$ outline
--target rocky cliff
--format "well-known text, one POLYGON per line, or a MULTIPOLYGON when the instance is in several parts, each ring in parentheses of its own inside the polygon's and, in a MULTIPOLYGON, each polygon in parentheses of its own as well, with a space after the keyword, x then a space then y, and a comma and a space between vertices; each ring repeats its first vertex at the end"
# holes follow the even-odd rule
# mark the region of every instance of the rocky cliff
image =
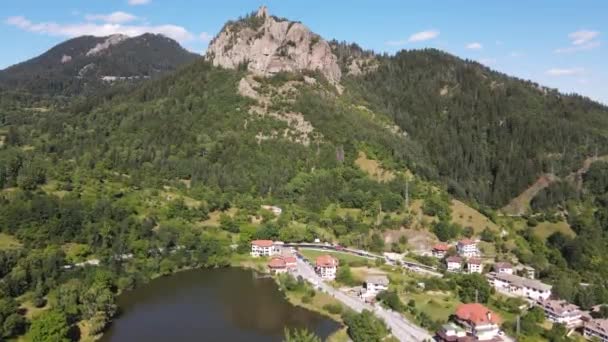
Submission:
POLYGON ((215 65, 233 69, 246 63, 248 70, 258 75, 269 76, 282 71, 291 72, 308 70, 313 71, 318 71, 333 84, 339 83, 341 76, 340 68, 328 42, 309 30, 306 26, 298 22, 293 22, 275 17, 268 14, 267 8, 263 6, 256 13, 234 22, 228 22, 210 44, 205 57, 215 65))

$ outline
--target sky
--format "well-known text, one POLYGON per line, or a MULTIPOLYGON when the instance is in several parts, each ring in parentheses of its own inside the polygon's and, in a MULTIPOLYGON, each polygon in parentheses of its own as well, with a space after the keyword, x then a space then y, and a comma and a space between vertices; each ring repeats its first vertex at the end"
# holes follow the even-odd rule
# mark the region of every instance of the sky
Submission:
POLYGON ((304 0, 223 0, 219 1, 171 0, 22 0, 17 1, 4 1, 0 9, 0 42, 3 47, 0 57, 0 70, 38 55, 64 40, 81 35, 105 36, 116 33, 138 35, 147 32, 161 33, 178 40, 186 49, 203 54, 208 43, 227 21, 255 10, 261 5, 267 5, 271 14, 302 22, 324 38, 357 43, 364 48, 380 52, 394 53, 402 49, 438 48, 463 58, 475 60, 491 68, 510 75, 531 80, 567 93, 575 92, 608 105, 608 0, 374 0, 304 0))

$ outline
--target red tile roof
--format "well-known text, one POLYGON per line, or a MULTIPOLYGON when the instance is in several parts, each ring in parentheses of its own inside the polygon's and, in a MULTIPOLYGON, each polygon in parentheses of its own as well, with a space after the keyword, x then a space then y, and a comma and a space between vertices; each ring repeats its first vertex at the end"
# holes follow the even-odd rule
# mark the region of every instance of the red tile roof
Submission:
POLYGON ((280 257, 273 257, 268 263, 268 267, 271 268, 275 269, 280 268, 284 268, 286 267, 286 263, 284 259, 280 257))
POLYGON ((477 325, 492 323, 497 324, 501 324, 501 319, 498 315, 487 308, 483 305, 478 303, 471 303, 467 304, 462 304, 457 307, 455 315, 458 319, 471 322, 472 324, 477 325))
POLYGON ((250 243, 253 245, 255 245, 259 247, 269 247, 273 246, 273 241, 271 240, 254 240, 250 243))
POLYGON ((464 239, 459 241, 459 244, 464 245, 471 245, 476 244, 476 241, 469 239, 464 239))
POLYGON ((446 259, 447 262, 454 263, 462 263, 462 258, 461 258, 457 256, 451 256, 446 259))
POLYGON ((469 264, 474 264, 478 265, 482 264, 482 260, 477 258, 470 258, 468 261, 469 264))
POLYGON ((287 263, 296 263, 297 261, 296 257, 292 256, 282 256, 283 260, 287 263))
POLYGON ((316 258, 316 266, 319 267, 334 267, 338 266, 338 260, 330 255, 321 255, 316 258))
POLYGON ((438 243, 440 244, 436 244, 433 246, 433 250, 440 251, 447 251, 449 250, 449 246, 446 244, 438 243))
POLYGON ((513 268, 511 264, 507 262, 498 262, 496 263, 495 263, 494 267, 496 270, 501 269, 511 269, 513 268))

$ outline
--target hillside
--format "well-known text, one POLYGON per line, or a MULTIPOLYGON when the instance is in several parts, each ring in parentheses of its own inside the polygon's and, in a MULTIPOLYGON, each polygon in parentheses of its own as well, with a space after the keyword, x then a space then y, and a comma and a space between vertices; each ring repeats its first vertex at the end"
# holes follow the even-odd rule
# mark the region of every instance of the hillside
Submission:
POLYGON ((174 70, 179 66, 195 60, 199 56, 185 50, 175 41, 162 35, 145 34, 132 38, 122 35, 102 37, 84 36, 71 39, 56 46, 39 56, 0 71, 0 89, 15 91, 22 90, 39 95, 73 95, 96 90, 118 82, 134 82, 152 77, 174 70))
POLYGON ((394 56, 375 56, 380 65, 359 76, 351 77, 345 80, 346 87, 354 97, 373 110, 390 118, 418 144, 428 157, 434 167, 426 176, 440 178, 454 195, 496 207, 504 205, 534 182, 544 173, 554 172, 558 175, 566 175, 579 168, 584 159, 594 154, 605 152, 608 127, 608 108, 577 95, 565 95, 530 82, 514 78, 494 71, 475 62, 467 61, 440 51, 430 50, 401 51, 394 56))
MULTIPOLYGON (((533 266, 540 278, 553 284, 557 295, 586 307, 608 301, 608 232, 608 164, 602 158, 583 164, 589 155, 604 155, 608 129, 608 109, 581 96, 567 95, 495 72, 481 65, 435 50, 402 51, 394 56, 378 55, 354 45, 325 40, 301 24, 271 15, 263 8, 226 24, 212 41, 205 58, 196 58, 165 37, 146 35, 130 39, 118 36, 104 38, 82 37, 65 42, 39 57, 2 71, 0 81, 54 99, 61 97, 66 106, 32 104, 22 92, 0 92, 0 240, 0 294, 14 301, 9 311, 17 313, 16 305, 50 307, 69 314, 69 323, 86 322, 101 332, 116 313, 115 295, 156 277, 189 268, 225 266, 245 258, 252 239, 270 239, 292 242, 320 240, 377 252, 407 253, 417 261, 439 266, 440 262, 424 255, 437 240, 452 243, 462 238, 480 239, 486 262, 507 261, 533 266), (501 216, 496 210, 531 186, 539 176, 551 172, 556 179, 535 187, 529 214, 521 217, 501 216), (113 84, 102 76, 152 78, 111 92, 93 92, 113 84), (63 265, 95 258, 104 261, 99 267, 66 270, 63 265), (283 209, 277 216, 262 208, 271 205, 283 209), (132 255, 132 260, 115 259, 116 255, 132 255)), ((456 285, 448 275, 443 285, 456 293, 456 285)), ((0 337, 19 335, 28 328, 24 323, 21 332, 0 333, 0 337)))

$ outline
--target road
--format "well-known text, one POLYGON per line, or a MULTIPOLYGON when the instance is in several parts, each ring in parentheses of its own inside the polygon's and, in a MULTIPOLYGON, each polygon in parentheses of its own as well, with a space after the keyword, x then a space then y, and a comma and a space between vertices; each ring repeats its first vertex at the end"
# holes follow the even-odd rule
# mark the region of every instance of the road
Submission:
MULTIPOLYGON (((383 260, 388 263, 394 266, 394 261, 389 260, 385 256, 372 253, 367 251, 350 248, 346 248, 324 243, 285 243, 284 247, 290 247, 323 250, 323 251, 328 250, 339 252, 352 254, 357 256, 374 260, 379 259, 383 260)), ((406 260, 401 260, 400 263, 403 268, 416 272, 425 274, 430 276, 443 277, 443 274, 437 272, 435 267, 430 266, 406 260)))
POLYGON ((401 341, 421 341, 432 340, 432 336, 425 330, 417 326, 410 322, 401 315, 395 312, 384 309, 379 305, 372 306, 355 297, 350 296, 340 291, 335 289, 322 281, 320 277, 316 274, 312 266, 300 258, 297 258, 297 268, 296 272, 306 280, 338 300, 355 311, 360 312, 365 309, 373 312, 379 317, 383 319, 391 330, 392 334, 401 341))

